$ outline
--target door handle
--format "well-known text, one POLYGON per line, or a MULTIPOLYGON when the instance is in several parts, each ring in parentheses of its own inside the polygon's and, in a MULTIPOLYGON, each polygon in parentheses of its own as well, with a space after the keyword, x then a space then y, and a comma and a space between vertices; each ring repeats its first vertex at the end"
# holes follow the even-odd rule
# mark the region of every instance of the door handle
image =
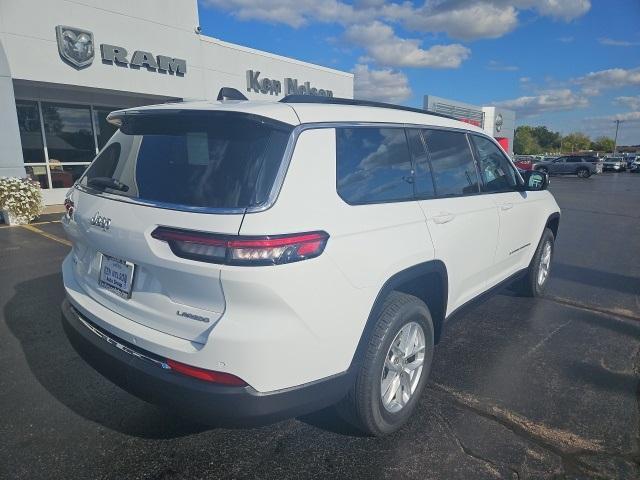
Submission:
POLYGON ((508 203, 506 204, 501 204, 500 207, 501 210, 505 211, 509 210, 513 208, 513 204, 512 203, 508 203))
POLYGON ((445 212, 441 212, 440 214, 433 217, 433 221, 437 224, 443 224, 447 223, 451 221, 455 218, 455 215, 451 213, 445 212))

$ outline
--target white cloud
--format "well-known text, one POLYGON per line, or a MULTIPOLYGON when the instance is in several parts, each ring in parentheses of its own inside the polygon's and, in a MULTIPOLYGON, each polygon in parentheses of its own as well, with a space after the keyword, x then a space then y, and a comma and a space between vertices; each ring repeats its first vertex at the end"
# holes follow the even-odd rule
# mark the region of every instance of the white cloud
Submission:
POLYGON ((395 103, 402 102, 411 96, 411 90, 406 76, 401 72, 394 71, 390 69, 374 70, 370 70, 367 65, 359 64, 354 69, 354 97, 360 99, 365 99, 395 103))
POLYGON ((496 60, 490 60, 486 67, 488 70, 497 71, 518 71, 519 67, 512 65, 506 65, 496 60))
POLYGON ((385 2, 381 0, 360 0, 353 4, 340 0, 200 0, 202 5, 229 12, 241 20, 255 20, 284 24, 297 28, 313 22, 335 23, 347 26, 368 24, 374 21, 402 22, 405 27, 416 31, 433 33, 444 32, 453 38, 468 40, 482 38, 498 38, 515 29, 518 24, 518 11, 523 10, 533 10, 540 15, 568 21, 585 14, 590 8, 590 0, 429 0, 418 6, 404 0, 385 2))
POLYGON ((444 32, 452 38, 467 40, 483 38, 498 38, 514 30, 518 24, 517 11, 513 6, 502 7, 493 5, 489 3, 470 3, 456 4, 456 2, 443 2, 432 9, 428 7, 412 12, 403 19, 407 28, 424 32, 444 32))
POLYGON ((612 46, 628 47, 640 45, 640 42, 634 42, 623 40, 618 40, 605 37, 603 37, 598 39, 599 43, 603 45, 612 46))
POLYGON ((460 44, 436 45, 426 49, 420 47, 420 41, 415 39, 404 39, 397 37, 391 27, 380 22, 376 21, 368 25, 355 25, 348 28, 345 34, 346 40, 365 49, 370 58, 374 60, 380 65, 398 67, 458 68, 470 55, 470 50, 460 44))
POLYGON ((619 120, 625 122, 636 122, 640 121, 640 111, 631 111, 633 112, 621 113, 612 115, 600 118, 611 121, 619 120))
POLYGON ((528 83, 532 80, 530 79, 532 78, 524 76, 519 78, 519 82, 520 82, 524 84, 528 83))
POLYGON ((560 89, 556 90, 549 90, 534 96, 523 96, 515 99, 496 102, 496 105, 509 109, 515 110, 519 116, 523 117, 536 115, 541 113, 567 110, 571 110, 588 106, 588 98, 582 95, 577 95, 569 89, 560 89))
POLYGON ((529 8, 535 10, 541 15, 550 17, 566 21, 570 21, 585 14, 590 10, 591 6, 590 0, 517 0, 505 3, 511 3, 520 8, 529 8))
POLYGON ((640 94, 635 96, 620 96, 615 98, 614 104, 622 106, 629 108, 633 110, 640 110, 640 94))
POLYGON ((285 24, 295 28, 303 26, 309 23, 318 22, 346 24, 368 21, 375 16, 376 8, 366 4, 355 6, 336 0, 200 0, 203 5, 230 12, 234 16, 241 20, 254 20, 285 24))
POLYGON ((575 38, 572 36, 564 36, 566 37, 562 37, 558 38, 559 41, 563 43, 570 43, 574 42, 575 38))
POLYGON ((632 69, 617 68, 591 72, 586 75, 572 80, 576 83, 582 86, 582 92, 586 95, 592 96, 600 94, 600 90, 611 88, 616 88, 628 86, 640 86, 640 67, 632 69))

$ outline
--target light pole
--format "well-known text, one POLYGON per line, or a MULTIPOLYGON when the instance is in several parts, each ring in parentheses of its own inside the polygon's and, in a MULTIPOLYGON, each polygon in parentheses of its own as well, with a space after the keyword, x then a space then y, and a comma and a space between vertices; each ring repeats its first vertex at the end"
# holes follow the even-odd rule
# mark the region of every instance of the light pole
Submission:
POLYGON ((614 120, 615 125, 616 123, 616 128, 614 142, 613 154, 614 156, 616 155, 617 145, 617 141, 619 126, 624 121, 617 119, 619 120, 614 120))

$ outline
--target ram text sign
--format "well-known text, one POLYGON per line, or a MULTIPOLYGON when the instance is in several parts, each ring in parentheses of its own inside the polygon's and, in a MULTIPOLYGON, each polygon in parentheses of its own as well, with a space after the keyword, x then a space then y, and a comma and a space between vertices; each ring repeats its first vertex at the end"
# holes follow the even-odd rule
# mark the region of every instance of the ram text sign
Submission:
MULTIPOLYGON (((246 70, 247 87, 247 91, 278 96, 282 94, 283 84, 280 80, 272 79, 266 77, 260 78, 260 71, 246 70)), ((309 81, 299 83, 298 79, 288 77, 284 79, 284 95, 307 95, 333 97, 333 92, 330 90, 312 87, 309 81)))

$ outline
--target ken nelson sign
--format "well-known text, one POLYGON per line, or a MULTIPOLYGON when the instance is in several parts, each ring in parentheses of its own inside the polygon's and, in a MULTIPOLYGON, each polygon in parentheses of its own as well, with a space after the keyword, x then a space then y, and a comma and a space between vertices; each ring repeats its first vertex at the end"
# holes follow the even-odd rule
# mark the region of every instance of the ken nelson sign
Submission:
MULTIPOLYGON (((252 91, 259 93, 273 95, 278 95, 282 94, 282 82, 278 80, 265 77, 260 78, 260 71, 247 70, 246 74, 247 82, 247 91, 252 91)), ((333 92, 330 90, 316 88, 311 86, 310 82, 298 83, 298 79, 290 78, 284 78, 285 95, 290 95, 294 94, 333 97, 333 92)))
MULTIPOLYGON (((187 71, 186 60, 163 55, 154 55, 147 51, 135 50, 130 58, 127 50, 123 47, 101 43, 100 50, 103 63, 125 66, 132 68, 143 68, 161 73, 168 73, 183 76, 187 71)), ((92 63, 95 55, 95 46, 93 33, 87 30, 60 25, 55 28, 59 53, 63 60, 78 69, 88 66, 92 63)))

